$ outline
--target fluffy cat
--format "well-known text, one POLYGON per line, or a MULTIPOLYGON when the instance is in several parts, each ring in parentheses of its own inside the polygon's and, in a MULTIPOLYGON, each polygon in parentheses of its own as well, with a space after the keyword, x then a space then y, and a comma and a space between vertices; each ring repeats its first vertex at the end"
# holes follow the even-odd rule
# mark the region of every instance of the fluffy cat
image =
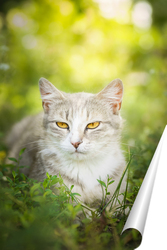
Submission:
MULTIPOLYGON (((20 164, 31 167, 22 171, 31 178, 41 181, 46 177, 46 172, 52 175, 61 175, 65 183, 69 188, 74 184, 73 192, 78 192, 81 196, 81 201, 87 204, 91 204, 96 200, 102 199, 102 190, 100 185, 96 179, 100 179, 106 183, 108 174, 115 181, 109 187, 110 196, 112 196, 121 177, 126 164, 123 154, 120 148, 120 131, 122 120, 119 113, 121 106, 123 94, 123 85, 121 80, 117 79, 113 81, 98 94, 83 93, 76 93, 70 94, 60 91, 47 80, 42 77, 39 81, 39 86, 42 102, 44 112, 37 115, 25 118, 14 126, 7 139, 7 143, 10 149, 9 154, 10 157, 18 157, 19 152, 22 148, 26 148, 20 164)), ((124 192, 126 184, 126 176, 121 185, 120 193, 124 192)))

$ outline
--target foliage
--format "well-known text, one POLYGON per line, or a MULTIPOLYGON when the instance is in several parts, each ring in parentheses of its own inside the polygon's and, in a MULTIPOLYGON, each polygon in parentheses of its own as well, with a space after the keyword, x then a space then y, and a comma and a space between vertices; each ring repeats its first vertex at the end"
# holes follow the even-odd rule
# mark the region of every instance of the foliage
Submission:
MULTIPOLYGON (((112 213, 105 211, 106 203, 102 198, 102 203, 100 207, 95 210, 90 209, 92 212, 89 218, 84 217, 83 206, 86 210, 86 206, 79 203, 77 198, 80 194, 72 193, 73 185, 68 189, 60 176, 52 176, 47 173, 47 178, 41 183, 29 178, 18 170, 23 167, 18 164, 23 150, 20 153, 18 160, 14 158, 10 158, 13 164, 9 165, 2 164, 0 167, 0 228, 0 245, 1 249, 70 249, 112 249, 125 249, 125 243, 129 244, 127 249, 131 249, 140 242, 140 235, 134 237, 132 232, 121 238, 121 232, 127 216, 124 212, 126 207, 131 207, 132 203, 131 197, 135 193, 126 193, 124 201, 124 205, 117 208, 115 217, 112 213), (55 184, 59 184, 58 186, 54 187, 55 184), (55 192, 56 189, 59 193, 55 192)), ((114 182, 109 177, 107 183, 97 180, 105 189, 104 195, 105 199, 109 194, 107 190, 108 186, 114 182)), ((114 195, 113 199, 119 200, 118 196, 114 195)), ((116 193, 120 192, 118 187, 116 193)), ((109 200, 108 204, 112 202, 109 200)))

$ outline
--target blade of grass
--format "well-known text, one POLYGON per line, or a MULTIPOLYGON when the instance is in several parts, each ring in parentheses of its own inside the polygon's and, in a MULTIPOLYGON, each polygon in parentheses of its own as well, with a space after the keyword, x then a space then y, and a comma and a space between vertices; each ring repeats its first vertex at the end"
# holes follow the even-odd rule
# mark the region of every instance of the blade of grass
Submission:
POLYGON ((131 160, 132 157, 130 157, 130 159, 122 175, 120 180, 114 193, 112 197, 106 205, 102 208, 101 213, 111 202, 111 205, 109 211, 111 211, 111 209, 114 203, 114 201, 117 201, 118 200, 119 192, 123 179, 124 178, 127 171, 129 167, 131 160))

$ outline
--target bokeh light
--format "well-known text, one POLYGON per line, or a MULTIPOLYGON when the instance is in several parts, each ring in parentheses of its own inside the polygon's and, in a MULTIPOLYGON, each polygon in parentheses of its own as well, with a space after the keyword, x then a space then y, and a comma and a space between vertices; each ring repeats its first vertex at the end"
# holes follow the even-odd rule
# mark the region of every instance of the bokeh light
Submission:
POLYGON ((105 17, 106 18, 110 19, 114 19, 118 21, 118 22, 125 23, 129 23, 130 19, 130 12, 131 0, 93 0, 99 4, 100 12, 101 10, 101 15, 105 17))
POLYGON ((134 24, 135 25, 140 28, 143 29, 149 29, 151 27, 152 21, 152 8, 150 4, 148 2, 144 1, 139 1, 134 5, 132 13, 132 20, 134 24))

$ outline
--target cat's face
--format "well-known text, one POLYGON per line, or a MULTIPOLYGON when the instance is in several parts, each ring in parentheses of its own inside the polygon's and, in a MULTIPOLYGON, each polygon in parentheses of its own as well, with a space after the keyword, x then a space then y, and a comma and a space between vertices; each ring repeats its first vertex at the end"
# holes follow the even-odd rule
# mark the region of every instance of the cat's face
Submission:
POLYGON ((122 99, 122 84, 120 80, 116 80, 116 82, 109 84, 111 85, 108 89, 109 85, 102 91, 96 95, 85 93, 66 94, 59 91, 50 83, 46 80, 42 78, 40 81, 40 89, 43 102, 44 112, 45 110, 44 122, 47 133, 49 144, 54 151, 54 147, 65 157, 72 159, 81 160, 96 157, 99 155, 104 154, 103 155, 113 148, 118 139, 118 133, 121 122, 121 119, 119 115, 119 111, 122 99))

